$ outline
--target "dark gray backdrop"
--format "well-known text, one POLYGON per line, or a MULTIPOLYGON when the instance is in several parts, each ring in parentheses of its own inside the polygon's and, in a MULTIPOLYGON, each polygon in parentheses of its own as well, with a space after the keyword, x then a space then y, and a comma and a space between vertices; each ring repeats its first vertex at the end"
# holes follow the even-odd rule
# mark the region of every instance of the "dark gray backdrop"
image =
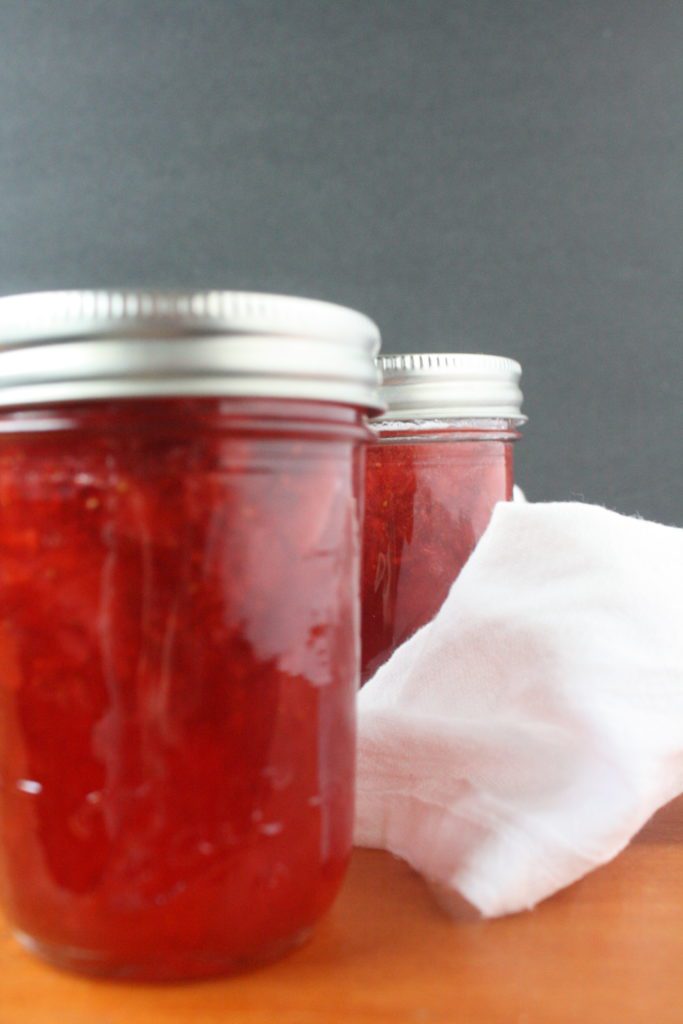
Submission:
POLYGON ((358 307, 378 319, 388 351, 449 350, 489 351, 518 357, 524 364, 529 426, 519 452, 519 477, 533 499, 580 497, 683 526, 681 446, 683 209, 683 4, 678 0, 220 0, 0 0, 0 292, 87 285, 227 286, 314 295, 358 307))

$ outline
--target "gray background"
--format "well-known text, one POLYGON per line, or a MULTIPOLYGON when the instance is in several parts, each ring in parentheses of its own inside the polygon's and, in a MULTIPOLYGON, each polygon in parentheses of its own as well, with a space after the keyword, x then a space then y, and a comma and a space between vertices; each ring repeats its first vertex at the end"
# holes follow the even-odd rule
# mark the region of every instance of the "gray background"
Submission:
POLYGON ((228 286, 314 295, 359 307, 381 323, 387 351, 476 350, 517 356, 524 364, 529 425, 519 451, 519 478, 533 499, 582 498, 683 526, 683 476, 681 462, 683 195, 683 4, 678 0, 196 0, 0 0, 0 292, 86 285, 228 286))

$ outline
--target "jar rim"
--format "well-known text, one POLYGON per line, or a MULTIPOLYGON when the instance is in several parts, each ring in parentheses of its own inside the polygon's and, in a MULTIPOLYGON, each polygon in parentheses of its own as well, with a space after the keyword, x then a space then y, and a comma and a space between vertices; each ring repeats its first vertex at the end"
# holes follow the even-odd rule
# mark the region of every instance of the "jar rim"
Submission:
POLYGON ((486 417, 444 416, 430 417, 409 419, 403 418, 377 417, 370 422, 370 428, 375 438, 384 443, 411 443, 436 440, 447 440, 455 442, 478 441, 518 440, 520 436, 518 428, 525 422, 525 417, 486 417))
POLYGON ((375 360, 380 344, 380 332, 372 320, 358 311, 319 300, 254 292, 143 290, 80 290, 29 293, 0 297, 0 406, 147 396, 244 396, 296 398, 351 405, 373 414, 384 408, 378 393, 379 378, 375 360))

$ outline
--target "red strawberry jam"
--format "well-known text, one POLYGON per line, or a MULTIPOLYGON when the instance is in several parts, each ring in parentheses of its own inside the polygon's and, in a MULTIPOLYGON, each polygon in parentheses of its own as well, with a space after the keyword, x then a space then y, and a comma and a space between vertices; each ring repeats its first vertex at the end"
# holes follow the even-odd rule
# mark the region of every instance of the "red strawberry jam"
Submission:
POLYGON ((366 450, 365 505, 362 582, 362 681, 366 682, 403 642, 434 617, 487 526, 496 502, 511 499, 513 483, 513 445, 520 421, 519 365, 510 359, 466 354, 380 356, 385 381, 383 394, 389 407, 385 417, 374 422, 376 441, 366 450))
POLYGON ((420 439, 401 437, 400 431, 381 432, 381 441, 367 448, 362 601, 362 681, 366 681, 400 644, 434 617, 486 527, 496 502, 511 499, 513 476, 513 449, 508 440, 469 440, 455 426, 420 439))
POLYGON ((359 407, 292 398, 204 397, 106 399, 0 411, 0 885, 10 923, 23 943, 53 962, 87 972, 151 979, 177 979, 227 972, 269 959, 302 940, 336 895, 349 857, 352 840, 355 694, 358 686, 359 576, 358 503, 360 450, 368 435, 359 407))

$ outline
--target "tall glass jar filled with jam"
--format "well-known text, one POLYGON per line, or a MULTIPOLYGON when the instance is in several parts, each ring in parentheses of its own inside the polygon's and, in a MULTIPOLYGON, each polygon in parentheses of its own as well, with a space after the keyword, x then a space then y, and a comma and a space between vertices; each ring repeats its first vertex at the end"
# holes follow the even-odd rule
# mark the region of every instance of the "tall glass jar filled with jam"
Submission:
POLYGON ((487 525, 495 504, 513 497, 513 447, 521 422, 520 364, 510 359, 485 355, 461 354, 384 355, 378 359, 384 378, 383 396, 388 410, 372 424, 376 441, 367 449, 362 602, 362 682, 370 678, 398 646, 434 616, 487 525))
POLYGON ((358 682, 360 561, 358 509, 366 413, 379 411, 374 357, 380 340, 375 325, 360 314, 324 303, 245 293, 73 292, 0 299, 0 884, 4 906, 15 933, 25 945, 56 964, 95 974, 169 980, 228 972, 274 957, 303 940, 339 888, 350 851, 353 813, 354 705, 358 682))

